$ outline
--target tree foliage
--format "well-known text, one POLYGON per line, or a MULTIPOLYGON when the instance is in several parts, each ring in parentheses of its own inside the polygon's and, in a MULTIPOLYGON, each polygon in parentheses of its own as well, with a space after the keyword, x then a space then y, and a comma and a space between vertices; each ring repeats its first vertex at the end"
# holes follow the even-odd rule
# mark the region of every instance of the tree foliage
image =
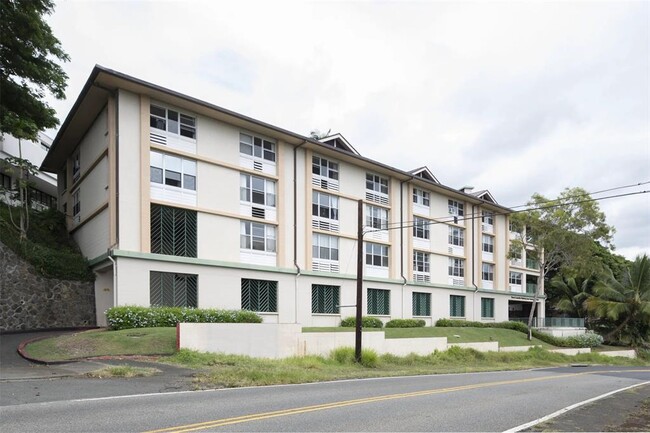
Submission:
POLYGON ((44 102, 47 90, 57 99, 65 98, 67 75, 56 61, 67 62, 70 57, 63 51, 59 40, 54 36, 50 27, 42 17, 52 13, 54 4, 51 0, 2 0, 0 5, 0 87, 2 94, 0 101, 0 133, 7 133, 19 138, 36 139, 39 130, 55 127, 59 123, 54 109, 44 102))
POLYGON ((530 312, 528 325, 530 330, 539 297, 544 290, 545 277, 550 272, 555 272, 565 266, 587 267, 593 260, 596 242, 610 247, 614 228, 606 224, 604 214, 600 209, 597 201, 592 200, 588 192, 581 188, 567 188, 554 201, 536 193, 527 204, 530 210, 512 214, 511 219, 514 226, 520 228, 521 235, 511 240, 510 257, 524 249, 538 259, 540 275, 537 288, 534 294, 533 305, 530 312))
POLYGON ((615 327, 605 336, 605 340, 613 340, 638 346, 644 343, 650 343, 650 260, 646 254, 638 257, 624 273, 622 277, 617 280, 611 272, 606 279, 597 283, 594 288, 594 294, 587 299, 586 303, 589 310, 594 313, 597 317, 614 321, 615 327))

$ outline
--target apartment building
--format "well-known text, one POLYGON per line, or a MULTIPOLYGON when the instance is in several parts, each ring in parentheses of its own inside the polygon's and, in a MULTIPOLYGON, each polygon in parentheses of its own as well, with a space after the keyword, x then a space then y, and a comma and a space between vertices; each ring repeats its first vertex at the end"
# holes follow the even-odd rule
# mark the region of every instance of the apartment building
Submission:
MULTIPOLYGON (((510 233, 507 208, 500 206, 488 191, 459 190, 443 185, 426 166, 407 172, 364 157, 340 134, 315 140, 97 65, 56 137, 41 169, 59 174, 59 209, 67 214, 68 228, 95 270, 98 324, 105 324, 104 310, 114 305, 167 305, 255 310, 271 323, 299 323, 305 326, 334 326, 355 312, 358 201, 363 203, 364 256, 363 313, 386 321, 395 318, 421 317, 430 325, 440 318, 498 321, 526 315, 533 301, 530 286, 539 274, 524 252, 514 261, 507 260, 510 233)), ((542 297, 538 311, 545 312, 542 297)))
MULTIPOLYGON (((26 159, 36 166, 40 166, 51 146, 53 140, 43 133, 39 133, 37 140, 21 140, 11 135, 0 135, 0 158, 3 162, 12 157, 26 159)), ((53 174, 40 171, 29 177, 32 186, 28 189, 29 195, 28 199, 33 209, 40 210, 57 207, 57 177, 53 174)), ((16 189, 18 180, 18 173, 13 165, 0 163, 0 201, 7 202, 12 202, 11 191, 16 189)))

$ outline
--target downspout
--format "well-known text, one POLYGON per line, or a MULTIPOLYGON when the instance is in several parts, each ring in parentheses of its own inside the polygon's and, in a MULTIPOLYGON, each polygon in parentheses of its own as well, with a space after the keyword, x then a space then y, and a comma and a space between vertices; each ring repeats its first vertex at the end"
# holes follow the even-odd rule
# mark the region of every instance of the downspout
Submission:
POLYGON ((117 308, 117 302, 118 300, 116 288, 117 286, 117 266, 116 262, 112 256, 113 254, 113 250, 109 249, 107 258, 108 257, 109 261, 111 261, 113 270, 113 279, 112 283, 113 297, 113 306, 117 308))
POLYGON ((297 221, 297 150, 308 142, 305 139, 302 143, 294 147, 293 152, 293 241, 294 265, 296 269, 296 273, 294 281, 294 293, 295 297, 294 302, 294 323, 298 323, 298 278, 301 274, 301 270, 297 260, 297 232, 298 228, 297 221))
POLYGON ((472 217, 471 221, 472 225, 472 240, 471 244, 472 246, 471 255, 472 259, 471 282, 474 287, 473 298, 473 309, 472 307, 473 315, 472 320, 475 321, 475 316, 476 316, 475 312, 476 308, 475 300, 475 296, 479 289, 475 282, 475 271, 476 265, 474 262, 476 256, 475 253, 475 209, 476 205, 472 203, 472 217))
POLYGON ((409 179, 406 179, 400 182, 400 274, 403 281, 402 286, 401 301, 402 308, 401 317, 404 318, 404 306, 405 302, 404 297, 404 290, 407 283, 407 280, 404 274, 404 233, 403 200, 403 184, 410 181, 414 179, 414 176, 411 175, 409 179))

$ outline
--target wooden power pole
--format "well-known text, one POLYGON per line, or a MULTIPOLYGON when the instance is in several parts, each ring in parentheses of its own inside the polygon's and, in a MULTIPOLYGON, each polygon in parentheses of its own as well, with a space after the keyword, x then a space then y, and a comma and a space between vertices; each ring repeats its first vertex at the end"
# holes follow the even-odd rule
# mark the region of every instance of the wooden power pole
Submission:
POLYGON ((358 222, 357 245, 357 281, 356 304, 355 347, 355 359, 357 363, 361 363, 362 343, 362 301, 363 295, 362 291, 363 273, 363 267, 364 263, 363 258, 364 251, 363 238, 363 200, 359 199, 358 202, 358 222))

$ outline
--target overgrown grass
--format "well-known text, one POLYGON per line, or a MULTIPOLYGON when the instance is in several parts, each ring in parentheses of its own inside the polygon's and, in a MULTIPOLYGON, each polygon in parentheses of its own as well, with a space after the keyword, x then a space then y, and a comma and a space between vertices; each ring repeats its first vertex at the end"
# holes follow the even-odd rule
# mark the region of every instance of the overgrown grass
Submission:
POLYGON ((541 348, 533 348, 526 352, 479 352, 475 350, 453 347, 449 350, 422 356, 413 354, 403 357, 391 355, 377 355, 371 352, 364 352, 366 366, 354 363, 354 350, 350 348, 338 348, 329 357, 312 356, 289 358, 281 360, 259 359, 242 356, 200 353, 195 351, 183 350, 169 357, 165 357, 162 361, 201 370, 196 374, 195 384, 199 388, 238 387, 245 386, 302 383, 342 379, 467 372, 506 370, 565 365, 575 362, 608 365, 650 365, 650 363, 637 359, 611 358, 596 354, 582 354, 574 357, 550 352, 541 348))
POLYGON ((30 222, 27 234, 27 240, 21 244, 19 240, 19 232, 11 222, 10 209, 14 217, 14 222, 18 222, 18 210, 14 208, 8 208, 6 204, 0 202, 0 241, 21 257, 33 265, 38 273, 46 277, 74 280, 89 281, 93 280, 94 276, 87 263, 67 231, 63 214, 55 210, 37 211, 30 212, 30 222))
MULTIPOLYGON (((363 332, 385 332, 386 338, 414 338, 437 337, 447 337, 449 343, 461 343, 498 341, 500 346, 519 346, 538 345, 547 348, 554 348, 554 346, 535 338, 531 341, 528 340, 525 334, 514 330, 495 328, 442 327, 423 327, 419 328, 386 328, 382 329, 364 328, 363 332)), ((302 332, 354 332, 354 328, 336 327, 305 327, 302 332)))
POLYGON ((176 328, 147 328, 145 329, 132 329, 116 331, 96 330, 64 335, 37 341, 29 344, 25 348, 26 353, 31 357, 45 361, 62 361, 82 358, 102 356, 131 355, 143 355, 158 354, 169 355, 174 353, 176 349, 176 328))
POLYGON ((145 377, 152 376, 161 372, 159 369, 146 367, 134 367, 126 365, 119 366, 108 367, 89 372, 85 376, 96 378, 115 378, 117 377, 122 378, 145 377))

